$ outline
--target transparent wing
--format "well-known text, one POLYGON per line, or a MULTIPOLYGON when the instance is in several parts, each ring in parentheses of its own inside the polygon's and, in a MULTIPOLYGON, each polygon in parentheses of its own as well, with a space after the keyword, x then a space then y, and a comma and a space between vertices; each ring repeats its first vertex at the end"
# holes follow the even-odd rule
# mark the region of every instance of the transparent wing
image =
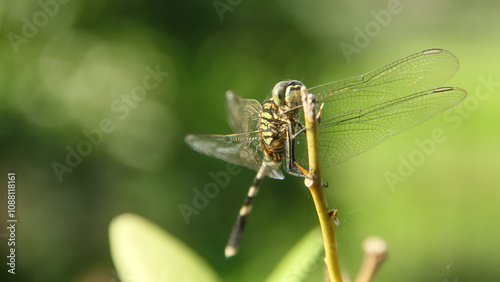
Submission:
MULTIPOLYGON (((363 75, 342 80, 310 88, 309 92, 315 94, 319 104, 325 103, 320 125, 320 150, 322 166, 327 167, 340 163, 365 151, 393 135, 412 127, 447 109, 451 108, 461 102, 466 96, 465 90, 452 87, 444 87, 436 88, 449 79, 456 73, 459 65, 458 61, 454 55, 447 51, 439 49, 433 49, 420 52, 394 62, 363 75)), ((307 154, 305 143, 305 138, 303 134, 297 138, 296 157, 300 164, 307 165, 307 154)))
POLYGON ((252 99, 244 99, 235 94, 231 90, 226 93, 226 107, 228 122, 234 133, 242 133, 249 132, 257 130, 258 126, 259 117, 259 113, 262 107, 260 103, 256 100, 252 99))
MULTIPOLYGON (((258 132, 245 133, 228 135, 188 135, 185 137, 185 141, 192 149, 208 156, 214 157, 234 164, 244 166, 253 170, 258 171, 265 159, 264 154, 262 150, 261 143, 258 132)), ((284 174, 280 171, 278 166, 272 164, 267 166, 265 173, 266 176, 277 179, 284 179, 284 174)))

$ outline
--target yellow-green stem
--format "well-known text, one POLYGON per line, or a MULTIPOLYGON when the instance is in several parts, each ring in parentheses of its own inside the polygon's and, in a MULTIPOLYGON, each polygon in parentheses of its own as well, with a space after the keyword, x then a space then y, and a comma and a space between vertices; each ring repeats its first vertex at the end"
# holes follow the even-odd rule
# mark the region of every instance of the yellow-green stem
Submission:
POLYGON ((311 96, 307 96, 307 91, 303 87, 302 93, 305 121, 309 163, 309 175, 310 179, 306 179, 305 182, 311 193, 316 209, 322 232, 325 252, 325 261, 331 281, 336 282, 342 281, 338 258, 338 252, 336 238, 336 232, 337 224, 336 213, 330 213, 324 192, 324 188, 322 184, 320 173, 319 136, 319 125, 316 116, 316 105, 311 96))

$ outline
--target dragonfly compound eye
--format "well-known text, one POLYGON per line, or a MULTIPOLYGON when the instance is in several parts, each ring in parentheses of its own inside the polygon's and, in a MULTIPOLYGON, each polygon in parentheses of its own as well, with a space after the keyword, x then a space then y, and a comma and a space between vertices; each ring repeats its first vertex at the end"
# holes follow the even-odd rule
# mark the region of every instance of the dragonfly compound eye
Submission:
POLYGON ((273 100, 276 105, 281 106, 285 104, 285 96, 287 89, 288 84, 289 86, 289 82, 287 81, 282 81, 278 83, 277 83, 273 89, 272 92, 272 96, 273 100))

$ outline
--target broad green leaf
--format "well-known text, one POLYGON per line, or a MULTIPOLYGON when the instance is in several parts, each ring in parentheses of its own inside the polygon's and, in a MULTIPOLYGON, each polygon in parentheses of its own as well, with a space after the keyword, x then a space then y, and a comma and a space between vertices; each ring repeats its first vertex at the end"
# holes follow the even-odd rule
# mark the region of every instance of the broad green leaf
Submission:
POLYGON ((268 275, 267 282, 298 281, 304 281, 311 273, 319 268, 323 269, 324 265, 322 257, 323 251, 323 243, 321 235, 321 231, 318 227, 313 229, 304 236, 285 256, 269 276, 268 275))
POLYGON ((149 282, 164 281, 221 281, 215 271, 197 254, 181 241, 173 236, 150 221, 144 218, 134 214, 122 214, 112 220, 109 230, 111 253, 116 269, 121 281, 145 281, 149 282))

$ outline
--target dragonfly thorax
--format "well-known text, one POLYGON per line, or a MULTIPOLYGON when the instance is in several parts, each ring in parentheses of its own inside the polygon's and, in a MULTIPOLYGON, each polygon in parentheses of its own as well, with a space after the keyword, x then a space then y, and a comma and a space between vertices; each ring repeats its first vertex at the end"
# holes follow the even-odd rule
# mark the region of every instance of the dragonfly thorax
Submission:
POLYGON ((270 160, 277 162, 281 162, 282 157, 284 156, 286 143, 286 122, 280 114, 280 110, 277 104, 276 104, 271 97, 262 104, 262 110, 259 115, 259 131, 262 142, 262 147, 265 154, 270 160))
POLYGON ((262 110, 259 116, 259 130, 262 143, 262 148, 268 159, 272 160, 279 163, 284 156, 286 148, 287 128, 295 119, 300 109, 301 101, 301 88, 305 86, 300 81, 294 80, 289 81, 283 81, 276 84, 272 91, 272 97, 262 104, 262 110))

